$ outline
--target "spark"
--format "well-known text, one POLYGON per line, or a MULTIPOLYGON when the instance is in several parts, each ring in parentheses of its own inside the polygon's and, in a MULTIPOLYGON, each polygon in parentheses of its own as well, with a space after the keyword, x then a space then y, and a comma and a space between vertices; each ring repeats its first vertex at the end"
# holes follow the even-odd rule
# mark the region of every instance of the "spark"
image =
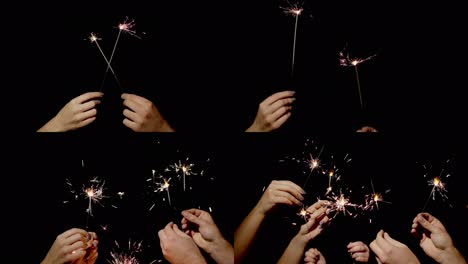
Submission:
MULTIPOLYGON (((386 203, 391 204, 391 202, 385 201, 384 200, 382 194, 375 192, 375 191, 372 179, 371 182, 372 193, 366 195, 365 198, 365 202, 361 207, 362 210, 365 211, 371 211, 375 208, 377 208, 378 211, 379 209, 379 203, 386 203)), ((390 189, 389 189, 385 191, 385 193, 389 193, 390 191, 390 189)))
POLYGON ((132 243, 130 239, 128 243, 128 248, 125 250, 121 250, 119 245, 117 241, 115 241, 115 244, 117 249, 115 249, 110 253, 111 257, 111 260, 107 261, 111 264, 139 264, 139 262, 136 256, 136 254, 141 252, 142 242, 142 241, 137 243, 137 242, 132 243))
POLYGON ((312 154, 308 154, 310 155, 310 159, 306 160, 306 164, 307 164, 310 171, 303 186, 303 188, 305 188, 313 171, 318 168, 320 167, 320 162, 319 158, 321 155, 325 146, 326 145, 322 145, 322 147, 319 152, 316 158, 313 157, 312 154))
POLYGON ((306 223, 309 216, 309 212, 308 212, 305 207, 302 207, 299 213, 296 214, 305 220, 303 221, 306 221, 306 223))
POLYGON ((121 200, 124 194, 125 196, 125 192, 118 192, 117 194, 120 198, 121 200))
POLYGON ((332 193, 332 196, 328 196, 327 198, 329 199, 327 203, 326 204, 328 208, 329 206, 329 210, 327 210, 327 214, 334 212, 335 212, 335 214, 331 219, 335 218, 337 214, 338 215, 341 211, 344 215, 348 215, 353 216, 353 213, 348 210, 348 207, 355 207, 353 208, 359 207, 357 204, 351 203, 349 197, 347 197, 342 193, 340 191, 340 195, 338 196, 332 193))
MULTIPOLYGON (((173 171, 176 173, 182 172, 180 173, 182 173, 181 177, 183 182, 183 187, 184 193, 186 190, 186 176, 193 175, 197 175, 197 173, 192 170, 192 167, 195 165, 192 163, 182 163, 179 159, 178 163, 174 163, 174 164, 165 169, 165 171, 173 171)), ((188 161, 188 158, 185 160, 188 161)))
POLYGON ((93 216, 92 209, 92 204, 95 203, 101 204, 101 200, 107 196, 104 196, 104 186, 105 182, 103 180, 102 184, 101 181, 97 178, 95 178, 90 181, 92 185, 88 187, 84 186, 83 187, 83 193, 85 197, 85 199, 89 199, 89 203, 87 211, 90 216, 93 216))

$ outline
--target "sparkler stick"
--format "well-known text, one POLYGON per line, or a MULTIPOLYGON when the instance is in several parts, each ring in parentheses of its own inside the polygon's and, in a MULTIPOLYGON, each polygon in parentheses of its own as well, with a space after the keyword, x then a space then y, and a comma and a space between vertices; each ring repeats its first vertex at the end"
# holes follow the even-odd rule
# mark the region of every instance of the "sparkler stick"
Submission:
POLYGON ((85 199, 88 199, 88 203, 86 223, 86 229, 88 229, 89 219, 90 216, 93 216, 92 208, 92 204, 95 203, 100 203, 101 200, 105 197, 103 193, 104 187, 105 182, 101 183, 97 178, 95 178, 91 180, 91 182, 92 183, 90 187, 83 187, 83 193, 85 197, 85 199))
POLYGON ((109 70, 111 69, 110 65, 111 65, 116 49, 119 42, 120 36, 122 32, 127 33, 137 38, 141 39, 136 33, 134 30, 132 30, 135 25, 134 20, 129 21, 131 22, 126 22, 128 21, 128 17, 127 17, 124 22, 119 24, 117 27, 119 29, 116 40, 114 44, 113 49, 111 55, 109 59, 109 62, 104 75, 100 90, 102 90, 103 86, 109 70))
POLYGON ((122 89, 120 82, 111 65, 101 48, 98 42, 98 40, 100 40, 101 39, 97 37, 95 33, 91 33, 90 37, 89 35, 89 41, 90 39, 91 43, 95 43, 100 52, 107 64, 109 70, 110 70, 114 77, 120 89, 122 89))
POLYGON ((435 196, 437 191, 442 197, 446 199, 448 198, 446 194, 447 190, 445 189, 445 185, 441 180, 439 177, 436 177, 431 180, 428 181, 429 186, 433 186, 433 187, 424 206, 422 210, 422 212, 424 212, 428 204, 431 197, 435 200, 435 196))
POLYGON ((291 76, 295 75, 294 74, 295 61, 296 45, 297 34, 298 22, 299 17, 304 9, 298 4, 292 5, 290 3, 290 7, 286 8, 281 7, 287 15, 291 15, 296 18, 295 19, 294 33, 293 42, 292 57, 291 72, 291 76))

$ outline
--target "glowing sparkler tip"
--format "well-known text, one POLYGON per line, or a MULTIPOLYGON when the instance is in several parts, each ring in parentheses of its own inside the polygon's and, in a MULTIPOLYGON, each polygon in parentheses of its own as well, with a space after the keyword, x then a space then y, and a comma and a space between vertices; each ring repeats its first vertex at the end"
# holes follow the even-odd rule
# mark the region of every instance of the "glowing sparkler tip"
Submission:
POLYGON ((359 61, 358 60, 354 60, 350 63, 354 66, 355 66, 359 64, 359 61))
POLYGON ((435 186, 441 186, 442 185, 441 180, 437 177, 436 176, 433 180, 434 187, 435 186))
POLYGON ((91 43, 96 42, 98 40, 100 40, 95 33, 91 33, 89 37, 87 38, 89 39, 91 43))

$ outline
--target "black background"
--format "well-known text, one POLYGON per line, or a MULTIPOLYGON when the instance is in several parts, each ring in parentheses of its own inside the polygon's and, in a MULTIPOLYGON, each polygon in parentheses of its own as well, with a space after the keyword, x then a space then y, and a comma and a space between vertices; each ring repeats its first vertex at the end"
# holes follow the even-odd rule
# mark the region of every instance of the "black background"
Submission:
MULTIPOLYGON (((127 17, 136 21, 135 29, 142 37, 142 41, 128 35, 123 35, 119 44, 113 65, 125 90, 146 97, 154 102, 166 118, 177 130, 193 132, 239 132, 245 130, 253 120, 259 103, 274 92, 292 89, 298 93, 292 118, 281 130, 296 132, 306 130, 314 133, 336 131, 351 132, 364 125, 372 125, 383 132, 400 133, 461 134, 463 107, 465 56, 462 30, 464 23, 460 8, 454 4, 406 2, 377 3, 369 1, 308 1, 304 3, 305 10, 299 21, 297 40, 295 75, 292 80, 290 74, 294 18, 283 13, 279 6, 289 6, 283 1, 166 1, 155 3, 78 3, 25 5, 9 22, 15 26, 9 42, 14 48, 14 52, 7 52, 14 78, 13 87, 20 92, 22 100, 21 107, 16 106, 14 110, 24 111, 28 129, 34 131, 53 116, 66 102, 84 92, 99 89, 106 65, 97 48, 86 39, 92 31, 102 37, 101 44, 108 57, 118 31, 114 28, 127 17), (352 55, 357 57, 378 56, 359 67, 365 110, 360 110, 353 68, 341 68, 338 63, 338 53, 347 44, 352 55)), ((106 94, 100 107, 98 121, 86 130, 129 131, 122 124, 120 92, 109 74, 104 90, 106 94)))

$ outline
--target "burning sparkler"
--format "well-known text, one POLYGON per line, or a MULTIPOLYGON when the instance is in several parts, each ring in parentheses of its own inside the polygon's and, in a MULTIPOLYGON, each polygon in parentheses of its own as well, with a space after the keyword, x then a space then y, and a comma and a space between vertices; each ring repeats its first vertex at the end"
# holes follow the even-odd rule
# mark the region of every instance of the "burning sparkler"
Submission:
POLYGON ((135 24, 134 20, 128 21, 128 17, 124 20, 125 21, 121 23, 116 27, 119 29, 117 37, 113 47, 113 49, 110 57, 108 63, 101 86, 101 91, 103 86, 109 70, 111 70, 112 72, 111 64, 117 47, 119 42, 121 33, 123 32, 135 37, 139 39, 141 39, 133 29, 135 25, 135 24))
MULTIPOLYGON (((181 172, 182 173, 181 178, 182 176, 183 185, 183 189, 185 193, 186 189, 186 176, 193 175, 197 175, 197 173, 191 170, 194 165, 193 163, 182 163, 179 159, 179 162, 169 166, 169 167, 165 169, 166 172, 171 171, 173 171, 177 173, 181 172)), ((188 161, 188 158, 185 160, 188 161)))
MULTIPOLYGON (((361 209, 364 211, 371 211, 375 208, 377 208, 378 211, 379 209, 379 203, 386 203, 391 204, 391 202, 385 201, 384 202, 382 194, 375 192, 375 191, 372 180, 371 179, 371 183, 372 193, 366 195, 365 198, 365 204, 361 206, 361 209)), ((385 191, 385 193, 389 193, 390 191, 390 189, 389 189, 385 191)))
POLYGON ((111 261, 110 259, 109 262, 111 264, 139 264, 139 262, 136 256, 136 254, 141 252, 142 250, 142 241, 132 243, 130 239, 128 243, 128 248, 125 250, 121 250, 119 245, 117 241, 115 241, 115 244, 117 249, 115 249, 110 253, 111 257, 111 261))
POLYGON ((299 16, 301 15, 303 11, 302 4, 292 4, 288 2, 289 6, 290 7, 280 7, 284 12, 286 14, 295 17, 294 35, 293 40, 292 59, 291 72, 291 76, 295 75, 294 74, 295 59, 296 47, 296 43, 298 23, 299 16))
POLYGON ((310 155, 310 159, 306 160, 306 164, 307 164, 310 170, 310 171, 303 186, 304 189, 306 187, 310 177, 312 173, 315 169, 319 168, 320 164, 320 162, 319 158, 321 155, 325 146, 326 145, 322 145, 322 147, 319 152, 316 158, 313 157, 312 154, 308 154, 310 155))
POLYGON ((354 67, 355 71, 356 78, 359 96, 361 109, 365 108, 364 107, 361 90, 359 75, 358 69, 358 65, 362 63, 371 59, 377 55, 375 54, 373 55, 363 59, 355 58, 350 58, 349 54, 345 51, 341 51, 340 53, 339 51, 339 58, 340 66, 347 67, 354 67))
POLYGON ((444 200, 448 199, 446 187, 445 189, 445 183, 439 178, 441 177, 434 177, 434 178, 428 181, 428 185, 433 187, 426 202, 422 210, 423 211, 425 210, 431 197, 434 201, 436 198, 436 193, 438 193, 442 198, 444 200))
MULTIPOLYGON (((173 205, 171 203, 170 193, 169 190, 171 178, 166 179, 162 176, 157 176, 155 175, 156 171, 152 169, 152 178, 146 179, 148 180, 146 181, 151 183, 150 187, 152 188, 154 193, 166 191, 169 205, 173 205)), ((154 208, 155 204, 153 204, 149 209, 150 211, 154 208)))
POLYGON ((92 32, 88 38, 89 39, 91 43, 95 43, 100 52, 107 64, 108 69, 110 70, 114 77, 119 87, 121 88, 120 82, 111 65, 109 61, 102 50, 98 42, 98 40, 101 40, 101 38, 98 38, 96 34, 92 32))
POLYGON ((333 193, 332 194, 331 196, 326 196, 329 200, 326 204, 329 209, 327 210, 327 214, 329 214, 335 212, 334 216, 329 219, 334 219, 341 211, 344 215, 348 215, 353 216, 352 212, 348 210, 349 206, 355 208, 360 206, 358 205, 350 202, 350 199, 340 192, 340 195, 338 196, 333 193))
POLYGON ((95 178, 90 181, 91 185, 89 187, 83 186, 83 194, 88 201, 89 201, 87 210, 86 230, 88 227, 89 216, 93 217, 92 208, 92 204, 95 203, 101 204, 101 199, 105 198, 104 193, 104 187, 105 181, 101 182, 98 178, 95 178))

